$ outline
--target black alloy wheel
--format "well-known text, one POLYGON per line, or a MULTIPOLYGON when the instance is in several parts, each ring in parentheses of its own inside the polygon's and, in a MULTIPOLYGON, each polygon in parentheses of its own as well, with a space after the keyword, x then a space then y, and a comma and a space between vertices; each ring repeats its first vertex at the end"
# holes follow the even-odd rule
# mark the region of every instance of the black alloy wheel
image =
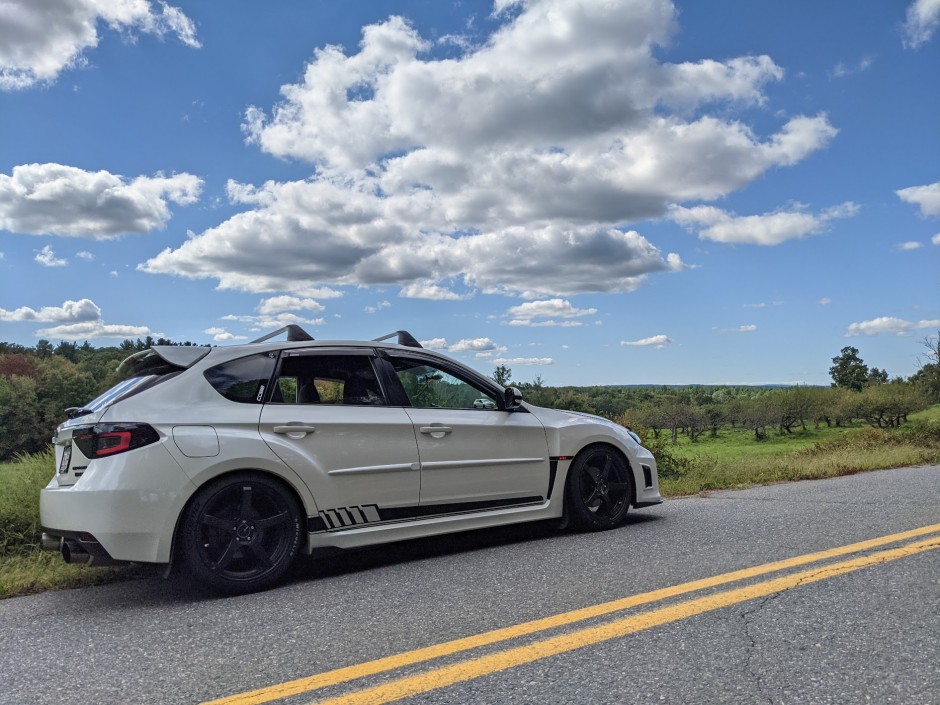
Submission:
POLYGON ((618 526, 626 517, 631 498, 632 478, 628 465, 621 455, 610 446, 594 445, 583 450, 575 458, 569 471, 566 486, 566 507, 571 520, 578 528, 590 530, 604 530, 618 526))
POLYGON ((301 513, 294 496, 275 479, 259 474, 248 473, 223 477, 208 484, 198 492, 184 516, 183 558, 193 577, 213 588, 227 593, 244 593, 268 588, 277 582, 289 568, 299 550, 302 532, 301 513))

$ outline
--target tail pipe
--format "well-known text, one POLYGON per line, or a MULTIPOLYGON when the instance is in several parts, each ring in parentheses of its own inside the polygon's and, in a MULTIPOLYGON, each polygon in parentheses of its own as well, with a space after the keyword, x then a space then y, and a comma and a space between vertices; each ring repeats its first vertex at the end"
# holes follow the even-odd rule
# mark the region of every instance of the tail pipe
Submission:
POLYGON ((63 539, 61 547, 61 554, 65 563, 84 565, 91 563, 92 558, 91 554, 86 551, 78 542, 72 539, 63 539))

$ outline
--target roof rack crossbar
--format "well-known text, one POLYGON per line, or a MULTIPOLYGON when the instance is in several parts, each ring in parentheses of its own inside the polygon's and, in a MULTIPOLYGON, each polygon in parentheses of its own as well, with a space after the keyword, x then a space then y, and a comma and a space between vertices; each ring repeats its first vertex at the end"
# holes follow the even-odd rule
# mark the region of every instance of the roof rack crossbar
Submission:
POLYGON ((391 338, 396 337, 397 344, 404 346, 418 348, 424 348, 409 332, 403 330, 399 330, 380 337, 373 340, 373 342, 382 342, 391 338))
POLYGON ((295 324, 290 324, 250 342, 253 344, 264 342, 286 332, 288 342, 311 341, 315 339, 302 328, 295 324))

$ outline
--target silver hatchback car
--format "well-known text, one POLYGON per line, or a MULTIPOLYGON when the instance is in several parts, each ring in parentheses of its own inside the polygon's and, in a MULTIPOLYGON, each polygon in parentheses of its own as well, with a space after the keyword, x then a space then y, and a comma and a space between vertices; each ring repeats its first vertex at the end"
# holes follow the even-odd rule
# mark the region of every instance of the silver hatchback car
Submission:
POLYGON ((300 328, 290 326, 249 344, 224 347, 157 346, 133 355, 122 363, 125 380, 84 407, 73 409, 54 437, 57 470, 39 499, 44 546, 61 551, 66 561, 101 565, 125 561, 180 565, 194 578, 220 591, 235 593, 266 589, 281 579, 297 555, 326 547, 349 548, 507 524, 564 517, 579 529, 598 530, 619 526, 629 509, 661 503, 655 459, 630 430, 597 416, 537 407, 524 402, 518 388, 505 388, 453 359, 425 349, 405 331, 372 341, 315 341, 300 328), (287 342, 273 340, 286 332, 287 342))

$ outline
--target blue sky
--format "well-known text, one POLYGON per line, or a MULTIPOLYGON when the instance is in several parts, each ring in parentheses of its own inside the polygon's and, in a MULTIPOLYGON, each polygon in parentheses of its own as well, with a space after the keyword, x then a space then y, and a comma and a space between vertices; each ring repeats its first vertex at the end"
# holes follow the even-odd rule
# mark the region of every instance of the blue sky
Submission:
POLYGON ((827 383, 830 360, 846 345, 858 347, 866 363, 906 377, 918 369, 923 339, 940 327, 940 0, 879 2, 618 1, 440 2, 117 2, 13 0, 0 5, 0 339, 33 346, 39 338, 109 345, 146 335, 222 345, 249 340, 294 321, 321 339, 373 338, 399 328, 487 373, 504 363, 518 382, 540 377, 548 384, 827 383))

